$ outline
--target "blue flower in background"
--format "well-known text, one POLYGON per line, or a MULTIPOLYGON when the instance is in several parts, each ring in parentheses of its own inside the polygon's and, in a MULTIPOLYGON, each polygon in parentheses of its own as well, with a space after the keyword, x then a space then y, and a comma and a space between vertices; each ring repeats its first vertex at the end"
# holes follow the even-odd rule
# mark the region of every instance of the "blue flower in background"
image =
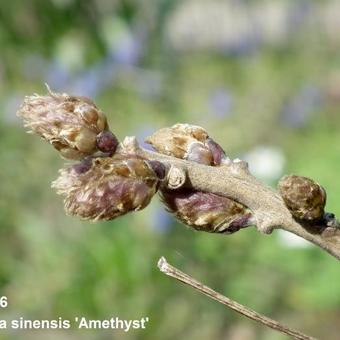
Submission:
POLYGON ((58 90, 65 89, 69 84, 71 79, 71 75, 67 68, 60 63, 56 60, 53 60, 47 67, 45 71, 44 79, 51 88, 53 90, 58 90))
POLYGON ((136 65, 140 58, 142 50, 142 41, 130 33, 126 32, 125 34, 116 41, 110 53, 112 58, 116 63, 126 65, 136 65))
POLYGON ((111 62, 101 62, 98 63, 82 73, 75 77, 72 83, 72 92, 86 96, 91 97, 95 97, 102 91, 110 84, 112 84, 114 77, 114 68, 111 62))
MULTIPOLYGON (((292 33, 294 33, 303 26, 308 18, 308 16, 316 9, 310 1, 301 0, 293 3, 293 5, 288 13, 287 22, 287 26, 288 30, 292 33)), ((294 38, 294 35, 290 36, 294 38)))
POLYGON ((135 134, 138 141, 141 147, 142 147, 149 150, 154 150, 150 144, 145 143, 144 139, 154 133, 157 129, 158 128, 153 127, 150 122, 150 125, 145 125, 141 126, 135 134))
POLYGON ((120 65, 131 66, 138 64, 143 51, 143 47, 145 46, 147 37, 146 30, 143 26, 143 24, 139 24, 138 27, 133 27, 119 16, 114 15, 108 17, 101 22, 101 35, 107 47, 110 60, 120 65))
POLYGON ((255 52, 256 52, 261 45, 261 39, 259 35, 254 33, 253 34, 242 36, 239 41, 226 44, 221 48, 221 52, 225 55, 231 57, 240 57, 253 54, 255 52))
POLYGON ((171 214, 166 211, 163 207, 159 206, 154 210, 152 214, 151 221, 151 225, 152 229, 159 233, 165 233, 169 231, 172 228, 174 220, 171 216, 171 214))
POLYGON ((281 116, 282 121, 289 127, 298 128, 305 126, 312 114, 316 111, 322 106, 323 102, 323 93, 319 87, 311 85, 306 85, 292 98, 287 102, 283 109, 281 116))
POLYGON ((209 97, 209 105, 210 111, 213 115, 214 117, 219 118, 224 118, 229 116, 232 115, 233 101, 233 97, 230 91, 224 88, 218 88, 214 90, 213 90, 209 97))

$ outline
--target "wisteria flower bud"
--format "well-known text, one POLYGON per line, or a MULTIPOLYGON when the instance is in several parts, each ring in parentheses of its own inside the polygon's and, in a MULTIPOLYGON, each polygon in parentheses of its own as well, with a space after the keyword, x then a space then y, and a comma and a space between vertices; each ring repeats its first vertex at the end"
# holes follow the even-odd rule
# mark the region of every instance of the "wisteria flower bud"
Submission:
POLYGON ((253 224, 252 215, 249 210, 242 205, 231 199, 211 193, 200 192, 187 189, 183 189, 175 192, 171 191, 162 191, 161 196, 162 200, 168 211, 172 213, 183 223, 191 226, 197 230, 215 233, 224 233, 229 234, 237 231, 242 228, 253 224))
POLYGON ((208 165, 212 165, 213 163, 213 156, 210 150, 205 145, 200 142, 193 142, 188 146, 188 151, 185 158, 186 160, 202 164, 208 165))
POLYGON ((64 202, 66 212, 71 215, 75 215, 88 220, 109 220, 132 211, 140 210, 147 206, 156 192, 158 187, 159 179, 148 162, 135 156, 126 157, 118 154, 113 157, 87 158, 75 165, 60 170, 60 175, 58 179, 51 184, 56 189, 57 193, 65 196, 64 202))
POLYGON ((76 160, 81 159, 99 150, 113 154, 117 147, 118 142, 115 136, 110 132, 105 115, 96 106, 89 98, 55 93, 51 92, 48 88, 49 92, 46 96, 33 95, 25 97, 24 101, 17 113, 24 121, 25 125, 30 131, 39 135, 55 147, 64 158, 76 160))
POLYGON ((307 177, 292 175, 285 176, 278 182, 278 190, 284 201, 287 207, 295 218, 308 221, 316 221, 322 219, 324 215, 324 209, 326 202, 326 192, 323 187, 313 180, 307 177))
POLYGON ((152 135, 146 139, 146 142, 150 144, 159 152, 174 157, 188 160, 207 165, 219 165, 227 158, 222 148, 208 136, 208 134, 202 127, 186 124, 176 124, 169 128, 164 128, 157 131, 152 135))
MULTIPOLYGON (((232 233, 240 229, 253 223, 252 215, 246 207, 228 198, 211 193, 207 193, 189 189, 169 190, 163 189, 161 192, 161 198, 168 211, 172 213, 181 221, 197 230, 218 233, 232 233)), ((145 140, 149 143, 159 152, 171 156, 202 164, 213 166, 218 166, 228 159, 223 150, 218 144, 209 137, 207 132, 202 127, 185 124, 177 124, 169 128, 163 128, 156 132, 145 140)))

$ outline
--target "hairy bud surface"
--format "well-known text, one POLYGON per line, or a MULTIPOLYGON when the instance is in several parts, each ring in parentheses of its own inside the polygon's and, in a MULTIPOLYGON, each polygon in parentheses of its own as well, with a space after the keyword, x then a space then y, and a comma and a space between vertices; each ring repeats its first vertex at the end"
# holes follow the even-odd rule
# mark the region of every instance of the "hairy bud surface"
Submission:
POLYGON ((326 192, 323 187, 313 180, 307 177, 292 175, 282 177, 278 184, 278 190, 284 201, 287 207, 295 218, 310 221, 322 219, 324 215, 324 209, 326 202, 326 192))
POLYGON ((161 198, 168 211, 172 213, 181 221, 185 224, 192 226, 196 230, 218 233, 232 233, 249 224, 251 216, 251 212, 242 205, 231 199, 211 193, 206 193, 187 189, 183 189, 176 192, 172 191, 161 191, 161 198))
POLYGON ((61 169, 59 178, 51 184, 56 189, 57 193, 65 196, 64 202, 66 212, 71 215, 76 215, 84 219, 93 220, 109 220, 132 211, 140 210, 147 206, 156 192, 158 187, 159 179, 148 162, 140 158, 129 155, 128 158, 123 155, 116 154, 113 158, 109 157, 88 158, 77 164, 67 168, 61 169))
POLYGON ((64 94, 53 93, 49 89, 49 94, 45 96, 34 95, 25 97, 24 101, 17 113, 17 115, 23 118, 25 125, 32 132, 37 134, 54 146, 59 152, 62 157, 67 159, 78 160, 90 155, 99 150, 113 154, 117 147, 118 143, 116 138, 109 129, 105 115, 89 98, 64 94))
POLYGON ((146 142, 152 145, 154 149, 161 153, 171 156, 207 165, 220 165, 223 160, 227 158, 222 148, 210 138, 207 132, 202 127, 186 124, 176 124, 169 128, 162 128, 146 139, 146 142))

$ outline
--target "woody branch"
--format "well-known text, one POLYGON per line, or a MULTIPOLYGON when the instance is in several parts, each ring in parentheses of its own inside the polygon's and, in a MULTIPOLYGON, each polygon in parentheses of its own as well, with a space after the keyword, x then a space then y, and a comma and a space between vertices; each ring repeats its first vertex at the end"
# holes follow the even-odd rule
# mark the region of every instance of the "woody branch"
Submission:
POLYGON ((248 226, 255 225, 260 232, 268 235, 275 229, 282 229, 293 233, 313 243, 340 260, 340 232, 339 223, 333 214, 325 213, 326 192, 318 183, 305 177, 292 175, 283 177, 279 183, 277 192, 257 180, 249 171, 247 162, 229 159, 220 145, 215 142, 202 127, 185 124, 177 124, 169 128, 160 129, 146 140, 158 152, 153 152, 140 147, 134 137, 126 137, 121 144, 110 130, 105 114, 88 98, 55 93, 48 88, 48 96, 27 96, 17 114, 24 119, 25 126, 51 144, 63 158, 79 162, 69 167, 61 169, 59 178, 52 184, 59 194, 64 195, 65 210, 69 214, 93 221, 110 220, 130 212, 142 209, 147 206, 158 190, 166 208, 185 224, 197 230, 218 233, 230 234, 248 226))
MULTIPOLYGON (((218 167, 212 167, 168 156, 141 148, 134 139, 127 139, 127 143, 130 143, 136 152, 142 156, 154 160, 160 161, 167 165, 168 169, 172 167, 179 169, 181 174, 185 177, 182 185, 196 190, 218 194, 235 200, 245 205, 252 211, 255 218, 255 225, 258 230, 265 234, 270 234, 275 229, 281 229, 295 234, 311 242, 320 247, 338 259, 340 259, 340 230, 338 227, 338 222, 335 218, 328 222, 323 220, 318 224, 312 226, 307 223, 299 222, 293 218, 280 195, 272 189, 261 182, 251 174, 245 162, 234 162, 218 167)), ((169 172, 168 181, 174 181, 170 177, 172 172, 169 172)))

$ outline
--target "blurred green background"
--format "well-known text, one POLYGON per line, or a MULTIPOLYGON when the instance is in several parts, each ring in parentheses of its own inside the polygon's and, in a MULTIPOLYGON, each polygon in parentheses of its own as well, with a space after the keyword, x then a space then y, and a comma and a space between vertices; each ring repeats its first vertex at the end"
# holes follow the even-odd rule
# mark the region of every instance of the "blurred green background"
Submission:
POLYGON ((244 318, 160 273, 155 265, 162 254, 172 263, 215 289, 252 308, 309 334, 324 339, 340 339, 340 276, 339 263, 321 250, 289 234, 277 232, 266 238, 251 228, 228 237, 195 232, 178 223, 162 209, 156 198, 146 210, 109 222, 92 224, 65 216, 61 199, 49 188, 63 162, 52 148, 35 136, 27 135, 15 114, 25 95, 46 93, 45 82, 54 90, 92 97, 107 115, 111 127, 117 136, 135 135, 141 141, 154 130, 180 122, 202 125, 227 151, 229 156, 247 159, 254 174, 274 187, 282 174, 291 173, 309 176, 320 182, 328 191, 328 210, 340 215, 340 19, 340 1, 292 1, 115 0, 26 0, 1 1, 0 17, 0 295, 8 295, 9 307, 0 311, 0 319, 27 318, 45 319, 85 317, 102 320, 114 316, 131 319, 148 316, 150 321, 146 329, 128 332, 64 330, 54 331, 0 331, 0 339, 220 339, 242 340, 285 338, 244 318))

